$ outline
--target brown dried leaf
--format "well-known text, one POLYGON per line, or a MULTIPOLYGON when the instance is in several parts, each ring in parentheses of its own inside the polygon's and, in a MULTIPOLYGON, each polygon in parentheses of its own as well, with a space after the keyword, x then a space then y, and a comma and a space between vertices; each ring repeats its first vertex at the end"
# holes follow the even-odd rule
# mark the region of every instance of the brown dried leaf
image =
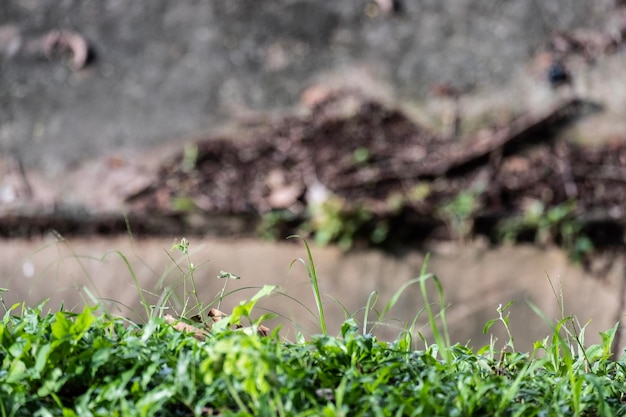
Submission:
POLYGON ((213 322, 217 322, 221 320, 224 317, 226 317, 226 314, 219 310, 214 308, 213 308, 209 310, 208 315, 213 321, 213 322))
POLYGON ((170 315, 165 315, 164 317, 165 321, 169 324, 175 329, 181 332, 186 333, 192 333, 196 339, 201 340, 199 341, 204 341, 209 334, 208 331, 183 322, 177 319, 170 315))

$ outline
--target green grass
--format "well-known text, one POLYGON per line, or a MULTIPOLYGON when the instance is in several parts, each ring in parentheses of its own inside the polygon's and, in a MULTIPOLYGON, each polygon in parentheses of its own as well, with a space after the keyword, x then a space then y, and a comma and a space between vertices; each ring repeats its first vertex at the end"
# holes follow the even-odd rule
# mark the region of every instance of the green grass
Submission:
MULTIPOLYGON (((498 317, 486 324, 485 331, 496 325, 505 326, 510 339, 502 346, 496 341, 479 349, 451 343, 446 327, 443 291, 436 276, 427 272, 426 264, 418 277, 405 284, 381 311, 372 327, 380 323, 407 285, 419 285, 423 299, 413 323, 408 323, 393 342, 379 340, 371 334, 368 317, 373 314, 377 294, 373 293, 365 307, 363 324, 349 316, 338 335, 328 335, 312 253, 305 243, 307 258, 301 261, 310 278, 321 331, 319 335, 298 335, 295 340, 285 340, 277 328, 268 336, 259 336, 258 329, 270 314, 255 314, 256 301, 274 292, 276 287, 266 286, 248 300, 242 300, 227 317, 215 323, 204 320, 192 325, 209 329, 202 338, 168 321, 159 314, 153 314, 143 323, 112 316, 95 306, 76 313, 65 311, 45 312, 45 303, 35 308, 19 305, 0 307, 6 310, 0 324, 0 416, 331 416, 626 416, 626 362, 611 356, 611 347, 617 326, 602 334, 602 344, 584 346, 584 329, 577 329, 571 316, 556 322, 547 320, 550 334, 528 353, 516 351, 508 326, 508 305, 498 308, 498 317), (418 315, 426 314, 434 341, 429 341, 414 328, 418 315), (427 287, 434 285, 440 298, 434 304, 427 296, 427 287)), ((191 313, 202 313, 209 307, 196 304, 192 262, 187 258, 189 270, 181 270, 190 282, 191 313)), ((188 241, 174 247, 187 255, 188 241)), ((180 318, 189 327, 192 322, 180 318)), ((226 295, 223 288, 219 300, 226 295)))

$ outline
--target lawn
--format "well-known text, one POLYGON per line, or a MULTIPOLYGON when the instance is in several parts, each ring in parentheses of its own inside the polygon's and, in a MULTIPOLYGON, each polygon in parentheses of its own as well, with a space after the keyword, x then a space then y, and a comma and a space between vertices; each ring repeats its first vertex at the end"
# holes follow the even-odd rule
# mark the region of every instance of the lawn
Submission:
MULTIPOLYGON (((394 341, 378 340, 371 331, 382 322, 394 299, 380 312, 364 306, 376 320, 347 318, 338 335, 328 334, 312 256, 305 241, 307 258, 295 260, 306 268, 316 302, 320 333, 308 335, 298 334, 293 341, 282 337, 280 328, 269 330, 262 325, 271 315, 255 311, 255 302, 277 290, 267 285, 251 298, 243 301, 225 316, 213 305, 194 304, 192 288, 190 300, 200 317, 167 317, 161 309, 145 305, 150 317, 142 323, 111 315, 97 305, 86 307, 82 312, 46 311, 45 303, 36 307, 1 304, 5 311, 0 326, 0 416, 428 416, 626 416, 626 367, 623 358, 613 357, 611 347, 617 326, 602 334, 601 344, 585 346, 583 329, 577 328, 571 316, 555 322, 548 321, 548 337, 535 343, 532 353, 516 351, 513 336, 477 349, 448 342, 443 294, 437 277, 425 269, 411 283, 420 287, 424 303, 415 314, 428 319, 433 340, 427 340, 415 327, 415 322, 406 324, 394 341), (440 298, 429 301, 426 290, 434 285, 440 298)), ((509 304, 499 307, 497 317, 485 324, 485 333, 493 326, 504 326, 508 332, 509 304)), ((175 248, 187 254, 188 243, 184 240, 175 248)))

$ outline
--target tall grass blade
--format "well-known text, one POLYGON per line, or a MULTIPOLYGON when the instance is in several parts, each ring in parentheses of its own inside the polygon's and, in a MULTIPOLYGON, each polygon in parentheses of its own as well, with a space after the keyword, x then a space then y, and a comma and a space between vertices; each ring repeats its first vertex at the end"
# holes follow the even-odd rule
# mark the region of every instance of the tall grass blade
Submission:
POLYGON ((361 311, 361 309, 360 309, 353 313, 351 313, 345 305, 344 303, 343 303, 337 298, 331 295, 325 295, 340 308, 343 313, 344 317, 344 321, 354 317, 357 313, 361 311))
POLYGON ((426 312, 428 317, 429 324, 433 333, 433 337, 440 353, 445 361, 449 364, 452 360, 452 356, 449 348, 450 344, 445 314, 445 306, 443 302, 443 288, 438 278, 432 274, 426 273, 427 263, 428 265, 429 255, 427 254, 424 261, 419 279, 421 292, 425 305, 426 312), (440 317, 442 322, 443 332, 443 336, 440 331, 428 297, 426 286, 426 280, 432 279, 435 283, 440 301, 440 317))
POLYGON ((128 259, 120 250, 115 250, 111 253, 113 253, 120 257, 126 266, 130 274, 140 298, 140 301, 146 312, 146 317, 151 318, 151 309, 144 295, 143 289, 142 289, 137 276, 128 259))
MULTIPOLYGON (((53 234, 56 240, 56 244, 64 246, 71 254, 72 259, 74 259, 77 263, 84 275, 91 285, 96 293, 97 297, 100 298, 102 294, 99 294, 98 289, 91 275, 88 271, 84 264, 81 260, 85 256, 79 256, 62 235, 55 230, 52 230, 53 234)), ((62 260, 65 258, 61 255, 60 258, 62 260)))
POLYGON ((404 283, 394 294, 385 306, 382 311, 380 316, 381 320, 385 317, 388 312, 394 307, 397 302, 399 298, 406 290, 410 286, 416 283, 420 283, 420 278, 414 278, 404 283))
MULTIPOLYGON (((319 289, 317 273, 310 248, 306 239, 302 239, 305 246, 308 258, 308 263, 299 257, 291 262, 290 267, 297 261, 301 262, 305 268, 313 290, 318 313, 319 324, 321 329, 322 334, 327 335, 327 327, 319 289)), ((287 237, 290 238, 300 238, 300 236, 294 235, 287 237)))
MULTIPOLYGON (((363 335, 367 335, 368 331, 367 329, 370 309, 371 310, 375 306, 378 299, 378 292, 376 291, 372 291, 368 297, 368 299, 365 307, 363 323, 363 335)), ((380 320, 380 315, 379 318, 380 320)))

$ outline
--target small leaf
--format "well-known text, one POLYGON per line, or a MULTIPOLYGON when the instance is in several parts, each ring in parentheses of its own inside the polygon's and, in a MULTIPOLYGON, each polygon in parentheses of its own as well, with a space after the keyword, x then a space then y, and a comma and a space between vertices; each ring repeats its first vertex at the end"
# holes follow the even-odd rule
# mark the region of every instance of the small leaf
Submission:
POLYGON ((52 334, 55 338, 61 340, 66 338, 70 335, 71 331, 71 322, 65 317, 64 313, 60 311, 55 314, 55 322, 51 325, 52 334))
POLYGON ((172 250, 176 249, 183 253, 184 255, 188 255, 189 243, 188 239, 182 237, 180 243, 174 244, 171 249, 172 250))
POLYGON ((229 272, 221 271, 217 277, 219 279, 228 279, 239 280, 240 278, 241 277, 237 275, 229 272))
POLYGON ((73 339, 76 341, 80 340, 94 323, 95 319, 90 308, 85 308, 81 314, 77 316, 74 322, 71 326, 71 331, 73 335, 73 339))
POLYGON ((23 379, 26 375, 26 371, 27 369, 25 363, 20 360, 15 360, 11 362, 8 374, 4 380, 7 383, 14 383, 19 381, 23 379))
POLYGON ((143 328, 141 339, 142 342, 147 342, 154 333, 155 331, 159 329, 159 323, 155 320, 150 320, 143 328))
POLYGON ((243 317, 249 318, 252 310, 256 302, 254 301, 250 301, 246 302, 242 302, 238 305, 233 308, 229 321, 230 324, 235 325, 240 324, 242 316, 243 317))
POLYGON ((504 307, 500 306, 498 307, 497 311, 499 312, 503 312, 507 310, 514 304, 514 300, 512 300, 508 302, 504 307))
POLYGON ((488 321, 487 321, 483 329, 483 334, 487 334, 490 329, 493 325, 495 323, 496 319, 492 319, 488 321))
POLYGON ((35 366, 35 370, 37 374, 41 374, 45 368, 51 350, 52 344, 46 344, 39 348, 36 357, 35 366))
POLYGON ((275 285, 264 285, 261 290, 258 291, 251 299, 251 301, 255 301, 255 302, 264 297, 271 295, 278 287, 275 285))
POLYGON ((211 327, 210 332, 213 334, 217 334, 221 333, 225 331, 229 328, 230 322, 230 320, 222 320, 215 322, 211 327))

